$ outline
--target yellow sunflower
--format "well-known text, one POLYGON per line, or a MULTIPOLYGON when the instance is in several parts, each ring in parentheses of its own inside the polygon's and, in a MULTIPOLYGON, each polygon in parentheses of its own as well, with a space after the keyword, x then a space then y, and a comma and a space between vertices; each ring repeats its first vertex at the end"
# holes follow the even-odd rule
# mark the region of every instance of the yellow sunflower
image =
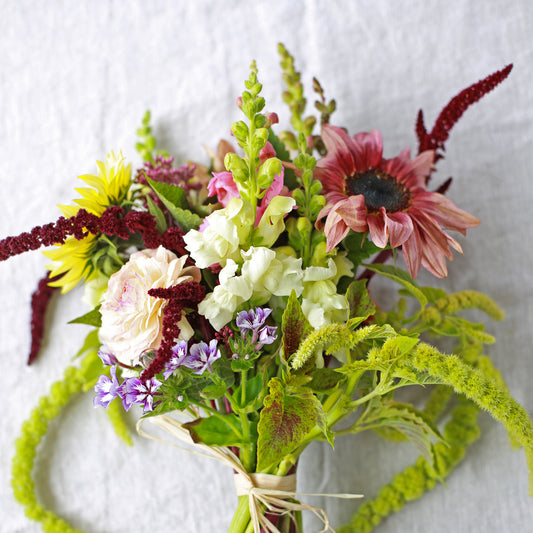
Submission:
MULTIPOLYGON (((75 205, 59 205, 60 210, 65 217, 72 217, 82 208, 89 212, 98 216, 102 215, 109 206, 121 204, 130 197, 131 173, 131 164, 126 166, 121 151, 117 156, 111 151, 103 162, 97 161, 98 175, 89 174, 78 176, 89 186, 75 189, 82 197, 74 200, 75 205)), ((96 252, 99 236, 89 235, 80 241, 70 236, 62 245, 43 253, 53 262, 46 266, 51 272, 50 277, 61 275, 59 279, 49 284, 52 286, 61 287, 63 293, 68 292, 81 281, 94 278, 96 273, 92 260, 96 252)))

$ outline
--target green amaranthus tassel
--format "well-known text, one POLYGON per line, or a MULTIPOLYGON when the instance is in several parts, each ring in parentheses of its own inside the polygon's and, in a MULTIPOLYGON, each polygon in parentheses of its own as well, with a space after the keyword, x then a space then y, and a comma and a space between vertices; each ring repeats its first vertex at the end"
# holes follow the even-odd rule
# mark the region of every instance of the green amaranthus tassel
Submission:
POLYGON ((426 492, 433 489, 439 480, 446 478, 464 456, 467 448, 478 438, 480 433, 477 421, 479 409, 476 405, 461 397, 458 404, 453 410, 450 421, 446 425, 443 432, 445 442, 440 442, 434 445, 435 464, 437 468, 432 469, 423 457, 419 457, 416 463, 395 476, 390 484, 385 485, 380 491, 375 499, 365 502, 352 517, 351 522, 337 529, 337 533, 367 533, 373 530, 387 515, 400 510, 407 502, 418 499, 426 492))
POLYGON ((34 481, 32 477, 38 446, 48 430, 49 423, 60 414, 62 408, 67 405, 73 396, 83 391, 86 384, 94 380, 94 369, 102 366, 101 362, 95 353, 91 353, 83 358, 80 368, 68 367, 65 371, 63 379, 53 384, 49 394, 41 398, 38 404, 31 413, 29 419, 25 421, 22 427, 20 436, 16 442, 16 453, 13 459, 12 468, 12 486, 16 500, 24 507, 26 516, 41 523, 43 530, 47 533, 84 533, 79 530, 73 528, 64 520, 51 511, 46 509, 39 503, 36 493, 34 481))

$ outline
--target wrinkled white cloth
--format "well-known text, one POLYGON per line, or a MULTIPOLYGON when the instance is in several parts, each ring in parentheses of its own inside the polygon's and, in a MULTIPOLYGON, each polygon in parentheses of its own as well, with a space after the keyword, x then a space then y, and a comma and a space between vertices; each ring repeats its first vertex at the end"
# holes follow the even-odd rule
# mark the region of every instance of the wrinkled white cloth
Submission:
MULTIPOLYGON (((450 265, 450 278, 438 283, 427 273, 419 281, 456 290, 469 288, 487 292, 508 311, 505 322, 488 325, 498 342, 486 349, 502 372, 514 396, 533 414, 531 327, 533 320, 532 240, 531 236, 533 112, 533 4, 525 1, 371 1, 329 0, 186 2, 132 0, 121 2, 3 0, 0 9, 0 161, 1 183, 0 236, 13 235, 58 218, 57 203, 71 203, 79 174, 91 173, 109 150, 120 150, 138 166, 135 132, 147 107, 151 109, 154 131, 161 144, 182 163, 187 159, 208 162, 202 145, 214 148, 220 138, 229 138, 231 122, 241 118, 234 99, 241 93, 251 59, 256 59, 268 110, 277 112, 284 127, 289 115, 280 95, 282 87, 276 45, 282 40, 294 55, 312 106, 311 78, 315 75, 338 108, 331 121, 353 133, 378 128, 383 132, 385 157, 393 157, 408 145, 416 151, 414 123, 418 109, 423 108, 428 128, 450 98, 468 85, 513 61, 511 78, 466 112, 448 140, 446 158, 439 163, 434 186, 451 176, 455 177, 448 196, 482 221, 460 241, 465 252, 450 265)), ((90 393, 72 403, 52 428, 40 451, 36 479, 41 501, 87 533, 135 531, 201 533, 225 532, 236 504, 231 473, 222 466, 137 437, 131 450, 116 438, 103 409, 93 409, 90 393)), ((29 300, 47 261, 38 251, 0 263, 0 359, 2 371, 3 421, 0 436, 0 532, 39 532, 13 499, 9 483, 13 442, 30 410, 69 364, 88 329, 65 323, 84 312, 79 289, 55 300, 51 308, 44 350, 34 368, 24 366, 29 347, 29 300)), ((527 532, 533 522, 533 500, 527 496, 528 483, 524 453, 511 450, 503 428, 484 414, 481 418, 482 436, 446 483, 381 524, 378 533, 527 532)), ((360 492, 369 496, 418 455, 412 446, 386 443, 370 433, 338 439, 334 453, 326 444, 313 444, 300 461, 297 490, 304 492, 360 492)), ((334 526, 346 522, 359 502, 315 499, 309 503, 326 509, 334 526)), ((376 282, 374 290, 383 305, 392 298, 391 285, 376 282)), ((305 517, 310 531, 318 528, 312 518, 305 517)))

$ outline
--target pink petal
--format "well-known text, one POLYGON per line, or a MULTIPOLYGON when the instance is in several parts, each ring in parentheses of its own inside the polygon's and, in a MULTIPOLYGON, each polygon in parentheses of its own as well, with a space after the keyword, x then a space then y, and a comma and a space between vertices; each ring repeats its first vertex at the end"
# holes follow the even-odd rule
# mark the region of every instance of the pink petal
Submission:
POLYGON ((353 175, 356 170, 354 156, 352 148, 353 144, 352 140, 345 131, 338 127, 325 124, 322 129, 322 138, 327 150, 327 156, 318 162, 318 166, 332 170, 332 164, 337 169, 337 173, 347 177, 353 175))
POLYGON ((388 239, 386 219, 386 212, 384 207, 381 207, 378 213, 372 213, 367 216, 367 221, 369 229, 370 236, 373 243, 377 246, 381 248, 385 248, 387 244, 388 239))
POLYGON ((327 242, 327 246, 326 251, 329 252, 349 234, 349 228, 344 222, 339 214, 333 211, 327 216, 324 231, 327 242))
POLYGON ((415 226, 411 236, 402 246, 402 255, 410 274, 413 279, 416 277, 420 269, 421 265, 420 238, 418 230, 415 226))
POLYGON ((400 211, 392 213, 388 213, 386 222, 390 241, 390 246, 393 248, 400 246, 410 237, 413 232, 413 223, 411 218, 407 213, 400 211))
POLYGON ((460 231, 464 236, 466 229, 474 227, 480 224, 480 221, 474 216, 459 208, 449 199, 440 193, 430 192, 418 193, 413 198, 413 206, 425 212, 446 228, 451 230, 460 231))
POLYGON ((383 150, 382 136, 378 130, 373 130, 368 133, 364 132, 354 135, 353 139, 355 148, 357 153, 356 160, 356 164, 358 167, 357 171, 363 171, 369 168, 377 168, 381 161, 383 150))
POLYGON ((367 209, 364 202, 364 195, 354 195, 356 196, 351 196, 336 204, 334 210, 343 220, 346 225, 355 232, 360 233, 368 231, 367 216, 367 209))

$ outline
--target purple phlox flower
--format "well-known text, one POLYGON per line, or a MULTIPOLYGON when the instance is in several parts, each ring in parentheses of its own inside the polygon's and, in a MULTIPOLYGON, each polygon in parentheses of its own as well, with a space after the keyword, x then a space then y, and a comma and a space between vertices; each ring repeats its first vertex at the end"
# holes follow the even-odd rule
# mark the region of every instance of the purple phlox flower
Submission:
POLYGON ((132 377, 125 380, 122 386, 122 392, 124 396, 124 407, 127 411, 135 403, 140 404, 144 406, 144 413, 146 413, 153 410, 153 405, 154 395, 157 390, 162 384, 158 379, 154 378, 144 381, 136 377, 132 377))
POLYGON ((118 364, 118 361, 116 357, 111 353, 110 353, 100 350, 99 352, 98 350, 98 355, 102 361, 103 364, 109 366, 118 364))
POLYGON ((119 384, 116 374, 116 366, 111 366, 110 371, 111 378, 106 375, 101 375, 94 387, 96 394, 93 400, 93 404, 95 407, 99 405, 107 408, 110 402, 114 400, 117 396, 123 398, 122 393, 122 385, 119 384))
POLYGON ((273 309, 256 307, 255 310, 252 309, 248 311, 244 310, 237 313, 236 324, 241 330, 241 335, 245 334, 248 329, 256 333, 261 328, 272 311, 273 309))
POLYGON ((267 344, 272 344, 277 338, 276 332, 278 328, 274 326, 270 326, 266 325, 259 332, 259 343, 261 346, 267 344))
POLYGON ((189 355, 185 358, 184 366, 194 370, 194 374, 202 375, 206 369, 210 372, 212 372, 211 364, 222 356, 220 351, 217 347, 218 341, 214 339, 208 344, 202 341, 191 346, 189 355))
POLYGON ((179 340, 172 350, 172 356, 170 360, 166 363, 166 367, 163 373, 165 380, 169 378, 177 368, 178 368, 184 363, 187 356, 187 342, 183 340, 179 340))

